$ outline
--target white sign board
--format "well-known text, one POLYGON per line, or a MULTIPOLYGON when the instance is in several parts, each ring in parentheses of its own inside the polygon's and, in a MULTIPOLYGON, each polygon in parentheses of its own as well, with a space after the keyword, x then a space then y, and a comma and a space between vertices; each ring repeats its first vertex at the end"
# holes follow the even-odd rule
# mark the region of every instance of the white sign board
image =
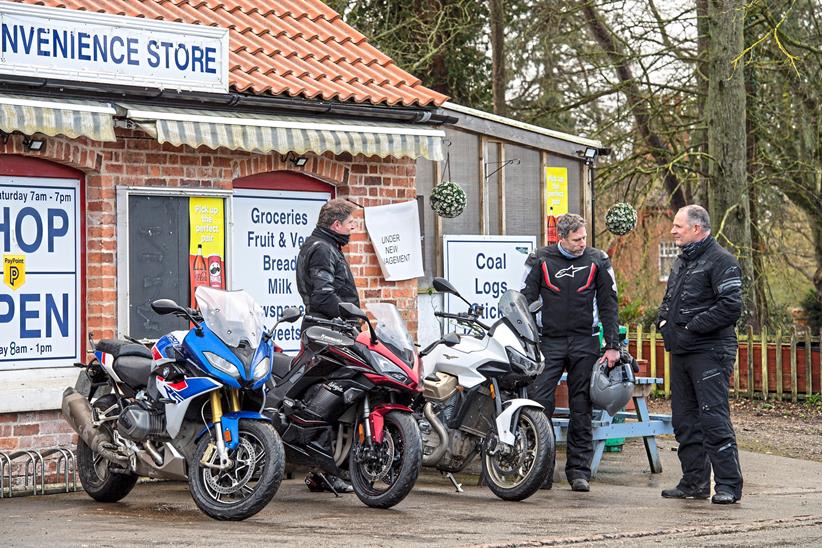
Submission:
POLYGON ((0 250, 2 254, 3 281, 0 285, 0 370, 8 370, 53 367, 70 367, 80 358, 80 283, 81 271, 79 211, 80 203, 79 180, 0 177, 0 250))
MULTIPOLYGON (((444 263, 444 276, 460 293, 469 302, 481 305, 484 310, 482 317, 490 323, 499 318, 498 305, 500 297, 509 289, 520 290, 525 260, 536 247, 536 236, 487 236, 467 235, 461 236, 447 235, 443 237, 444 263)), ((467 305, 455 296, 447 295, 445 302, 445 311, 454 313, 467 311, 467 305)))
POLYGON ((425 275, 423 270, 418 205, 416 201, 406 202, 365 208, 365 223, 385 280, 394 281, 413 279, 425 275))
MULTIPOLYGON (((315 228, 320 209, 331 197, 330 193, 235 189, 232 201, 233 216, 231 266, 231 285, 233 289, 244 289, 263 307, 266 327, 271 328, 287 307, 296 307, 304 312, 304 306, 296 285, 296 264, 299 248, 315 228)), ((286 351, 293 352, 299 350, 300 340, 300 321, 291 324, 283 323, 275 331, 273 341, 286 351)))
POLYGON ((228 63, 229 47, 228 30, 201 25, 195 25, 40 6, 0 2, 0 74, 78 81, 228 93, 228 63))

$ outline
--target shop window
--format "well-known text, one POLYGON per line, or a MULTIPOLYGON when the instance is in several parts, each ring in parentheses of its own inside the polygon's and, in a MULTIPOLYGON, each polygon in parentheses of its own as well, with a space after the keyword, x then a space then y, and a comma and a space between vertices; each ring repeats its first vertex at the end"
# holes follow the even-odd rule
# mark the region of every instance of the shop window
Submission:
POLYGON ((659 244, 659 280, 665 282, 667 281, 674 262, 679 252, 679 249, 674 242, 666 241, 661 241, 659 244))
POLYGON ((225 289, 225 225, 224 196, 211 195, 207 196, 182 190, 168 191, 156 191, 145 189, 121 189, 118 194, 118 236, 118 264, 118 331, 133 338, 154 340, 172 331, 188 329, 188 322, 172 315, 159 315, 152 310, 151 302, 163 298, 171 299, 183 306, 196 306, 193 289, 200 285, 225 289))

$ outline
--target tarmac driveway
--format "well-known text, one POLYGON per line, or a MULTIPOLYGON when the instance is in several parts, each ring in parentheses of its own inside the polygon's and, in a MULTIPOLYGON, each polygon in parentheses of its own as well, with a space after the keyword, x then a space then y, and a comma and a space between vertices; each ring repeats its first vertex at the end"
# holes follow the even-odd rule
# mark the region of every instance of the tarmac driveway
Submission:
MULTIPOLYGON (((622 453, 606 454, 590 493, 572 493, 566 483, 557 483, 552 491, 541 491, 523 503, 501 502, 485 488, 465 485, 465 493, 455 494, 447 480, 426 472, 410 496, 392 510, 367 509, 354 495, 311 494, 298 479, 285 481, 273 502, 252 519, 238 523, 213 521, 198 511, 191 500, 184 483, 143 483, 119 504, 98 504, 82 492, 0 500, 0 545, 29 546, 227 545, 232 546, 275 545, 323 548, 334 546, 455 546, 486 544, 502 546, 534 546, 560 544, 607 545, 817 545, 822 544, 822 464, 753 453, 741 453, 745 485, 743 503, 724 507, 704 501, 673 501, 660 498, 660 489, 677 483, 678 469, 673 439, 659 441, 665 473, 651 476, 641 443, 630 442, 622 453)), ((476 477, 465 476, 462 481, 476 483, 476 477)))

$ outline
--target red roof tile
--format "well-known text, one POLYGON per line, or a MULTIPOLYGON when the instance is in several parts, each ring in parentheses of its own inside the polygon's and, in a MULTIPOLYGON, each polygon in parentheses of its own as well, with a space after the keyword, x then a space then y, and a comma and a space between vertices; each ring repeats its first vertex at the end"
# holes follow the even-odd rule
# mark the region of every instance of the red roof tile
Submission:
POLYGON ((157 19, 228 28, 230 45, 229 68, 230 87, 237 91, 258 94, 268 94, 378 104, 414 106, 441 105, 448 97, 423 86, 419 80, 401 69, 388 57, 369 44, 364 36, 345 23, 337 13, 318 0, 275 0, 269 3, 261 0, 12 0, 19 2, 86 11, 157 19))

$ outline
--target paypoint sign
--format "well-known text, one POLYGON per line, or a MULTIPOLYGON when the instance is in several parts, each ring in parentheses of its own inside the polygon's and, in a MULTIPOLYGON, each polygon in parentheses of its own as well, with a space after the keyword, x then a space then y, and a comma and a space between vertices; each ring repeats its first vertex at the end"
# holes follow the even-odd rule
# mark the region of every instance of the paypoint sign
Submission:
POLYGON ((78 303, 80 292, 79 180, 0 177, 0 253, 2 257, 3 283, 0 287, 0 370, 40 367, 57 367, 70 366, 79 358, 80 334, 78 303))

